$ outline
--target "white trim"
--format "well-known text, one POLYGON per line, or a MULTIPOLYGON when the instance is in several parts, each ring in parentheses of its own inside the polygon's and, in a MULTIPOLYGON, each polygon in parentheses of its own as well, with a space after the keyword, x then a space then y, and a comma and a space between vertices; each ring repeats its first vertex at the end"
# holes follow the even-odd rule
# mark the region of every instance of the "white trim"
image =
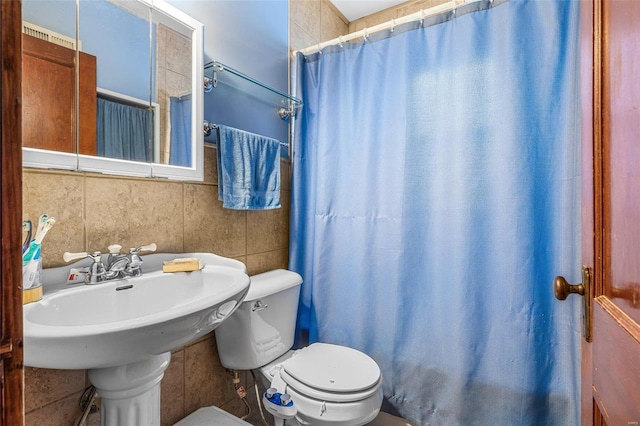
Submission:
POLYGON ((72 153, 53 151, 23 147, 22 149, 23 167, 41 168, 48 169, 77 170, 77 157, 76 153, 72 153))
POLYGON ((78 155, 78 170, 83 171, 100 173, 114 175, 123 175, 135 177, 150 177, 152 168, 151 163, 114 159, 106 157, 83 155, 78 155))

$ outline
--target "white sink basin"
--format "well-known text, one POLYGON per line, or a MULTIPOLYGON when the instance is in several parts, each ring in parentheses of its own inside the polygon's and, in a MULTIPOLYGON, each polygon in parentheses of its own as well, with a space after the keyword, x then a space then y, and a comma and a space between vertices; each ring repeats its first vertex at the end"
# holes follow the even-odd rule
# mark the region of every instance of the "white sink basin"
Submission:
POLYGON ((184 254, 155 254, 144 257, 144 276, 92 285, 66 286, 65 279, 70 267, 86 265, 86 260, 70 266, 44 270, 44 296, 42 300, 24 306, 24 362, 27 366, 57 369, 96 369, 133 363, 177 349, 213 330, 239 305, 248 290, 250 281, 241 262, 206 253, 184 254), (177 257, 198 257, 204 260, 204 270, 185 273, 162 273, 161 261, 177 257))

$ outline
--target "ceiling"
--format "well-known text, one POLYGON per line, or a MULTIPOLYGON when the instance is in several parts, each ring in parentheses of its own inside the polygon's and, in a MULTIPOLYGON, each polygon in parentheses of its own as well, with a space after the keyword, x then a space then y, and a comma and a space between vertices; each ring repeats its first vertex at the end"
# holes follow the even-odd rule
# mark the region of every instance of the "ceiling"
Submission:
POLYGON ((330 0, 350 22, 360 18, 407 1, 408 0, 330 0))

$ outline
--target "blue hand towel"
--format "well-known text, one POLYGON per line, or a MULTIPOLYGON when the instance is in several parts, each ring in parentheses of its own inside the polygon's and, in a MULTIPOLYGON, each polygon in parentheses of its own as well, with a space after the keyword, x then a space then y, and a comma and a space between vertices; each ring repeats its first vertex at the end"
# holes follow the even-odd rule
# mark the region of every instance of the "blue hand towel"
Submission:
POLYGON ((218 160, 218 179, 219 197, 225 208, 241 210, 260 210, 280 208, 280 142, 274 139, 218 124, 217 152, 218 160))

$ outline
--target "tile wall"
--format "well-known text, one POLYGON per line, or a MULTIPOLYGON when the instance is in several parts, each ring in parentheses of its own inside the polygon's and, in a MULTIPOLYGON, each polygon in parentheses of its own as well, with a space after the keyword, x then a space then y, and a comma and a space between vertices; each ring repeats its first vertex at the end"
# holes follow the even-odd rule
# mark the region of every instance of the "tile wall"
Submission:
POLYGON ((290 16, 290 39, 289 44, 292 51, 299 50, 339 36, 349 33, 349 23, 345 17, 336 9, 330 1, 326 0, 289 0, 290 16))

